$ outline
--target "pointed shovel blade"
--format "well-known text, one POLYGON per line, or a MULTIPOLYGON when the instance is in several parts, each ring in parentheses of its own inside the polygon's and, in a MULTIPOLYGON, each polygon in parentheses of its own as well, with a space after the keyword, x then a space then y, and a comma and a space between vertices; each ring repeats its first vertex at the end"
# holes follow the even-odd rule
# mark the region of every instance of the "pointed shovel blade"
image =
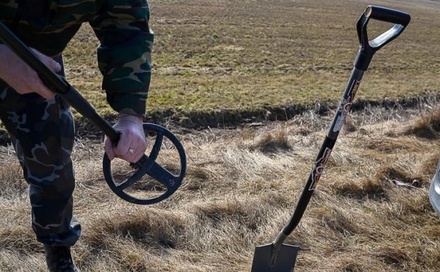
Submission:
POLYGON ((297 254, 300 249, 301 248, 291 245, 282 244, 280 248, 275 253, 275 248, 274 243, 256 247, 255 250, 253 262, 251 272, 293 272, 296 260, 297 254))

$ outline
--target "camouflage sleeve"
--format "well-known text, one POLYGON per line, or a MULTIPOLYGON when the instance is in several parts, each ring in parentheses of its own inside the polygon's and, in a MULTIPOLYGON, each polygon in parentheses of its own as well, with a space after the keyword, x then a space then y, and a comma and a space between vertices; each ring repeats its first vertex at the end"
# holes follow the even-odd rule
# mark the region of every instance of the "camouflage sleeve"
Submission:
POLYGON ((147 98, 151 75, 151 53, 154 34, 149 28, 149 8, 146 0, 110 0, 108 1, 102 1, 102 6, 98 14, 89 22, 100 42, 97 52, 99 68, 103 76, 102 88, 106 91, 108 104, 117 112, 122 113, 141 115, 145 114, 147 98))

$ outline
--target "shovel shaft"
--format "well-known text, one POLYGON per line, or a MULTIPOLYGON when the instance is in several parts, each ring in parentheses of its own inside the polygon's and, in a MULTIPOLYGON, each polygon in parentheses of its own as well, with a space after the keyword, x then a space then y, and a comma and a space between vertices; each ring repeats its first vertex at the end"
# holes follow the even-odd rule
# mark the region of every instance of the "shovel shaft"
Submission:
POLYGON ((346 117, 351 109, 352 103, 364 73, 365 72, 354 67, 343 96, 337 110, 330 128, 323 142, 307 181, 299 200, 291 220, 285 225, 280 233, 277 237, 274 242, 275 245, 280 245, 287 237, 298 225, 304 213, 328 161, 340 131, 344 123, 346 117))
POLYGON ((367 6, 357 23, 357 27, 359 42, 359 49, 356 56, 351 74, 330 128, 323 142, 305 186, 299 199, 295 210, 289 222, 283 228, 273 243, 278 248, 287 237, 297 226, 302 217, 328 161, 340 131, 350 110, 364 73, 367 69, 375 53, 385 45, 400 35, 408 24, 410 20, 409 14, 395 10, 376 6, 367 6), (370 41, 367 32, 367 26, 370 19, 374 19, 391 23, 394 23, 393 27, 370 41))

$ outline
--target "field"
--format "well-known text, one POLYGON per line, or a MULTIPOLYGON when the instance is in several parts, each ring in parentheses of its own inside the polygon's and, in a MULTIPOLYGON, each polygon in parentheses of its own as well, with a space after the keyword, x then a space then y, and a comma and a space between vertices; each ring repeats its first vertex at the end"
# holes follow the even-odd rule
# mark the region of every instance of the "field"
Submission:
MULTIPOLYGON (((153 80, 149 96, 146 120, 169 128, 182 142, 187 153, 188 169, 182 187, 169 199, 151 206, 134 205, 119 199, 108 187, 103 178, 101 134, 77 114, 78 136, 73 157, 76 169, 75 214, 83 228, 83 235, 73 250, 75 260, 81 271, 167 271, 190 272, 250 271, 255 247, 272 242, 293 212, 346 85, 358 48, 356 22, 367 5, 372 4, 394 8, 410 13, 412 21, 402 35, 376 53, 361 83, 351 113, 346 122, 315 192, 299 225, 284 243, 302 247, 294 271, 437 271, 440 267, 440 217, 433 211, 428 198, 429 186, 439 158, 440 30, 440 6, 438 1, 389 1, 199 0, 187 1, 151 0, 151 28, 156 33, 153 80)), ((2 211, 0 237, 0 271, 45 271, 43 247, 35 241, 30 224, 30 210, 26 183, 21 180, 21 172, 12 147, 6 143, 1 147, 0 207, 2 211)), ((89 27, 84 25, 65 53, 67 78, 110 122, 115 116, 106 105, 93 52, 98 44, 89 27)), ((369 31, 373 37, 391 26, 372 20, 369 31)), ((175 163, 176 156, 159 158, 165 164, 175 163)))
MULTIPOLYGON (((235 125, 244 121, 267 120, 285 120, 309 108, 324 107, 338 102, 341 92, 344 88, 358 48, 356 23, 366 4, 378 4, 382 2, 353 1, 206 1, 196 0, 189 4, 181 1, 151 1, 152 22, 151 26, 156 35, 154 51, 154 74, 148 107, 150 120, 163 123, 163 117, 186 126, 199 127, 211 127, 235 125)), ((438 3, 431 1, 385 1, 387 7, 400 8, 412 15, 412 22, 399 39, 376 53, 357 99, 358 104, 363 105, 365 101, 388 105, 398 100, 401 104, 411 104, 423 97, 436 96, 439 85, 437 78, 439 67, 434 46, 439 43, 440 38, 435 35, 439 23, 434 19, 437 15, 438 3)), ((86 97, 98 108, 106 112, 107 108, 100 89, 100 80, 93 55, 97 44, 90 34, 90 30, 85 27, 64 57, 70 68, 69 75, 71 81, 78 89, 87 91, 86 97)), ((369 25, 369 34, 373 38, 382 25, 373 20, 369 25)))

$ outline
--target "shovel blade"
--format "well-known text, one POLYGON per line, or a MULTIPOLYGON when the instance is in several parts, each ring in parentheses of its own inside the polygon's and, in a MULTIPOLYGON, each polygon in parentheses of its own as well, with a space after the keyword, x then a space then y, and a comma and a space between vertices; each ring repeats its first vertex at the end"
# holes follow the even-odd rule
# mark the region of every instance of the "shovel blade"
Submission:
POLYGON ((429 198, 432 206, 436 212, 436 213, 440 215, 440 160, 439 160, 435 175, 434 176, 431 182, 431 184, 429 194, 429 198))
POLYGON ((251 272, 293 272, 296 260, 297 254, 300 248, 295 246, 283 244, 281 246, 275 254, 275 248, 274 244, 267 244, 269 245, 257 246, 255 250, 253 262, 251 272))

